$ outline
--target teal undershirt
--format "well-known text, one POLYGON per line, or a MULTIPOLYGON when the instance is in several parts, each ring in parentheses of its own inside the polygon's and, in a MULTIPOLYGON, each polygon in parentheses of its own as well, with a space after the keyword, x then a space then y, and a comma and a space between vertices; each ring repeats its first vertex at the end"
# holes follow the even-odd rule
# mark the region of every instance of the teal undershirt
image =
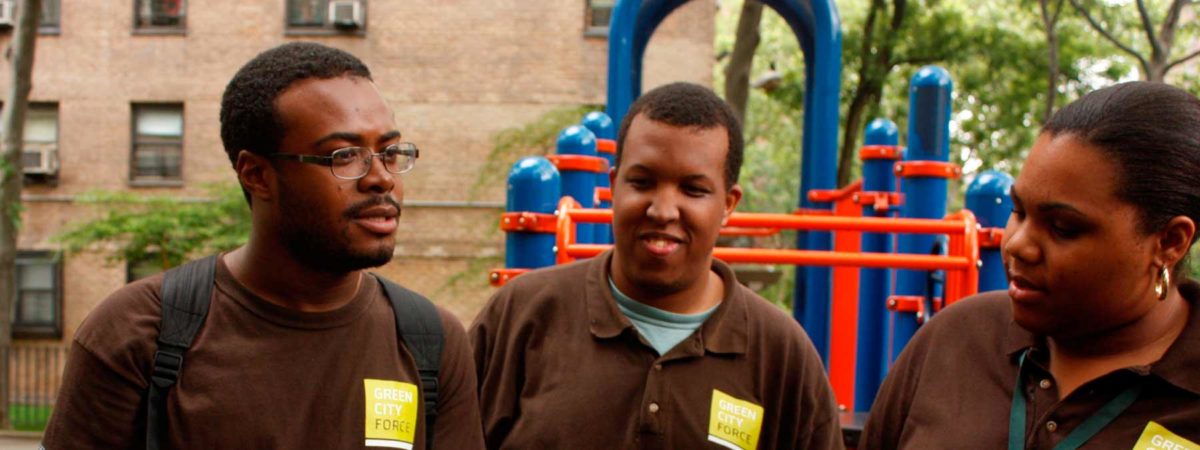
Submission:
POLYGON ((661 356, 695 332, 715 310, 717 306, 696 314, 677 314, 647 305, 637 301, 620 292, 610 276, 609 284, 620 312, 626 316, 640 333, 661 356))

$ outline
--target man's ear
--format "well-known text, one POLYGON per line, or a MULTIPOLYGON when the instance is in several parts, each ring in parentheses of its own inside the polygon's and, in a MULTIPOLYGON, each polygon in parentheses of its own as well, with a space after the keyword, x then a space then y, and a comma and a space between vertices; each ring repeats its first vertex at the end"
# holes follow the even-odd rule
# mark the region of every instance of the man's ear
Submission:
POLYGON ((240 150, 234 167, 241 185, 255 201, 271 202, 275 195, 276 179, 277 173, 274 167, 266 157, 254 153, 247 150, 240 150))
POLYGON ((613 167, 609 169, 608 173, 609 185, 610 189, 615 186, 616 182, 616 178, 617 168, 613 167))
POLYGON ((1181 215, 1173 218, 1156 234, 1158 247, 1156 258, 1160 264, 1171 268, 1186 255, 1197 232, 1197 224, 1189 217, 1181 215))
POLYGON ((741 198, 742 198, 743 192, 739 184, 734 184, 725 194, 725 208, 722 220, 722 226, 726 225, 730 216, 734 211, 741 198))

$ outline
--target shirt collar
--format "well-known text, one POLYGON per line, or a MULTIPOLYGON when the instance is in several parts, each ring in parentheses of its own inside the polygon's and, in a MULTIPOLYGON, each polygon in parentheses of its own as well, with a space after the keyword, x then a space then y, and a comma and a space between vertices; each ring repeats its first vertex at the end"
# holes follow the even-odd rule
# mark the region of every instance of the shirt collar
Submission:
MULTIPOLYGON (((1180 289, 1185 301, 1190 305, 1187 322, 1182 332, 1159 361, 1151 365, 1150 371, 1169 382, 1196 394, 1200 394, 1200 377, 1196 377, 1196 367, 1200 366, 1200 286, 1190 286, 1190 289, 1180 289)), ((1185 283, 1197 284, 1197 281, 1185 281, 1185 283)))
MULTIPOLYGON (((748 346, 748 313, 745 295, 739 295, 740 286, 731 268, 723 262, 713 259, 712 268, 724 281, 724 292, 722 302, 700 328, 699 334, 704 350, 713 353, 745 353, 748 346)), ((619 310, 607 283, 610 273, 611 249, 589 260, 585 283, 585 290, 590 332, 597 338, 614 338, 633 325, 619 310)))
MULTIPOLYGON (((1200 377, 1195 377, 1195 367, 1200 366, 1200 294, 1200 286, 1180 289, 1186 302, 1190 305, 1187 321, 1184 329, 1176 340, 1168 349, 1161 359, 1150 366, 1150 373, 1154 374, 1174 385, 1200 395, 1200 377)), ((1026 349, 1043 347, 1042 339, 1010 320, 1007 339, 1006 354, 1015 362, 1018 354, 1026 349)), ((1196 281, 1189 280, 1184 283, 1196 284, 1196 281)))

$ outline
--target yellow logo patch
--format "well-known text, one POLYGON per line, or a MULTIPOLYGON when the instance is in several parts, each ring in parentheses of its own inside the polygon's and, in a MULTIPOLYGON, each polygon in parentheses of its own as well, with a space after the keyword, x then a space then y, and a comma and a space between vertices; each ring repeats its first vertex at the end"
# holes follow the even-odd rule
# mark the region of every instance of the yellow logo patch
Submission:
POLYGON ((712 398, 708 440, 712 442, 732 450, 756 450, 762 424, 763 408, 751 402, 738 399, 714 388, 712 398))
POLYGON ((1157 423, 1150 421, 1135 445, 1133 450, 1200 450, 1200 445, 1178 436, 1157 423))
POLYGON ((388 380, 364 379, 365 397, 365 447, 384 447, 411 450, 413 446, 417 420, 418 390, 414 384, 388 380))

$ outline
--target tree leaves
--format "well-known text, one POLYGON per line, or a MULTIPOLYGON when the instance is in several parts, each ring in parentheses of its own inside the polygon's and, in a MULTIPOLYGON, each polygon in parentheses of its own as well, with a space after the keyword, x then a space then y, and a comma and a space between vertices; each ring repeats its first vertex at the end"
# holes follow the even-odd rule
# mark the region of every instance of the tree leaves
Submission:
POLYGON ((101 218, 72 225, 53 238, 71 252, 90 250, 109 251, 108 261, 138 262, 150 257, 161 258, 164 270, 203 254, 230 250, 244 244, 248 238, 251 226, 250 212, 240 186, 234 183, 207 186, 208 198, 185 198, 177 196, 148 196, 126 191, 96 191, 81 195, 76 201, 105 211, 101 218))

